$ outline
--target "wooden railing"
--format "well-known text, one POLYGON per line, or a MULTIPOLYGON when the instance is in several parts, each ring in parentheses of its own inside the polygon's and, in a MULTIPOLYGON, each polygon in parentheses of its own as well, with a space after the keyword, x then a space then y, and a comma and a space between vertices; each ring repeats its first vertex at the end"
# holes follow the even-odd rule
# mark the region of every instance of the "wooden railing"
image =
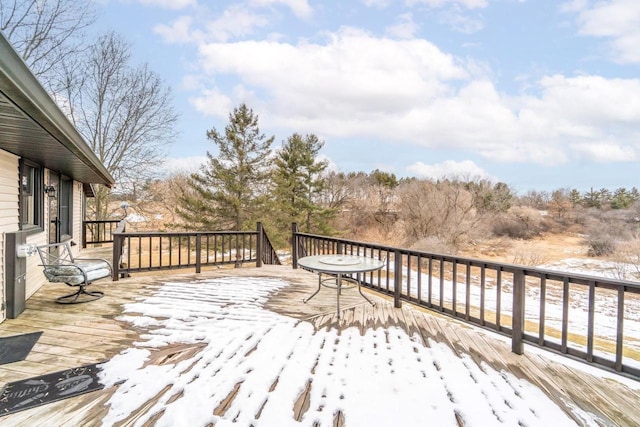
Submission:
POLYGON ((359 277, 363 285, 382 293, 392 295, 397 308, 404 301, 437 311, 510 337, 513 353, 522 354, 526 343, 640 379, 640 320, 637 312, 640 307, 640 283, 610 279, 417 251, 298 232, 294 223, 292 234, 292 264, 297 269, 297 259, 302 256, 324 254, 352 254, 372 257, 386 260, 386 268, 359 277))
POLYGON ((114 269, 113 280, 117 281, 121 275, 135 272, 172 269, 195 268, 196 273, 200 273, 203 266, 232 264, 237 267, 247 263, 254 263, 259 267, 265 264, 280 264, 278 256, 261 224, 259 222, 256 231, 219 231, 207 232, 203 231, 183 232, 126 232, 124 226, 113 233, 113 261, 114 269))
POLYGON ((109 243, 113 243, 113 234, 121 221, 122 220, 88 220, 83 221, 82 236, 82 248, 87 248, 87 245, 91 245, 109 243))

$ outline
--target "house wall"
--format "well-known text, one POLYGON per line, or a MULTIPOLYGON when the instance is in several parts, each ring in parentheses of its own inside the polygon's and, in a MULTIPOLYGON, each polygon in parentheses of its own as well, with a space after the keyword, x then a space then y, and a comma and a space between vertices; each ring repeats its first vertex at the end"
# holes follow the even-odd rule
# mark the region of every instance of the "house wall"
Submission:
MULTIPOLYGON (((72 241, 77 244, 72 247, 72 252, 74 256, 78 255, 81 247, 82 218, 82 184, 74 180, 73 185, 73 198, 72 207, 73 211, 72 218, 73 222, 72 233, 72 241)), ((46 283, 46 279, 43 273, 39 256, 38 255, 27 258, 27 278, 26 295, 27 299, 40 289, 46 283)), ((42 245, 49 243, 48 241, 50 222, 50 215, 47 198, 45 196, 45 210, 44 214, 45 228, 44 232, 31 235, 27 238, 27 243, 31 244, 42 245)), ((49 171, 45 169, 45 182, 49 182, 49 171)))
POLYGON ((6 318, 5 299, 5 269, 4 260, 5 252, 4 248, 5 238, 5 233, 14 231, 18 229, 18 187, 19 157, 0 150, 0 296, 1 294, 0 322, 6 318))
POLYGON ((78 245, 72 247, 73 256, 77 256, 82 246, 82 230, 84 217, 83 216, 84 212, 83 207, 84 200, 82 183, 74 181, 73 186, 73 225, 73 236, 72 240, 78 245))
MULTIPOLYGON (((7 152, 0 150, 0 303, 0 322, 6 318, 6 310, 5 275, 6 271, 4 246, 5 240, 5 233, 11 233, 19 230, 19 157, 7 152)), ((81 182, 73 181, 73 233, 72 240, 77 244, 71 248, 76 256, 80 250, 82 234, 83 206, 84 199, 82 186, 81 182)), ((26 278, 25 293, 27 300, 47 282, 42 270, 40 257, 36 254, 26 258, 26 278)), ((44 231, 30 234, 26 238, 28 244, 43 245, 48 243, 50 220, 49 201, 45 195, 44 200, 44 231)), ((49 175, 50 171, 45 169, 44 174, 44 183, 49 182, 49 175)))

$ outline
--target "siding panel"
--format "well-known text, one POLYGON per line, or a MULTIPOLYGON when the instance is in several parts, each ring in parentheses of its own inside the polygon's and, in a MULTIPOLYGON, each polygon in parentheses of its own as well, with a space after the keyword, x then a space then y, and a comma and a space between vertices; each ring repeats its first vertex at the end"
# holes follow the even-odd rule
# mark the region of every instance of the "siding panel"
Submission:
MULTIPOLYGON (((4 247, 5 239, 5 233, 18 230, 18 180, 19 158, 13 154, 0 150, 0 296, 3 308, 5 305, 5 253, 4 247)), ((6 318, 6 313, 4 309, 0 309, 0 322, 6 318)))

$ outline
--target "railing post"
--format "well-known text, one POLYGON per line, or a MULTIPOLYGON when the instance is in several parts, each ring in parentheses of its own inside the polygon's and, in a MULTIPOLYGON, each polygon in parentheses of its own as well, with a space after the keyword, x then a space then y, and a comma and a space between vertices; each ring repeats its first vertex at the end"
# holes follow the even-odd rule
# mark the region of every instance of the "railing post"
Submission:
POLYGON ((120 275, 119 271, 120 267, 120 258, 122 251, 122 243, 123 237, 118 233, 113 234, 112 258, 112 262, 113 274, 112 281, 118 281, 120 275))
POLYGON ((257 222, 257 236, 256 249, 257 253, 256 266, 258 268, 262 267, 263 261, 263 253, 264 249, 263 246, 264 233, 263 226, 261 222, 257 222))
POLYGON ((291 228, 292 232, 292 236, 291 240, 292 244, 292 267, 297 270, 297 262, 299 254, 298 255, 299 246, 299 242, 297 233, 298 231, 297 223, 292 223, 291 228))
POLYGON ((513 296, 512 319, 512 352, 513 352, 519 355, 523 354, 523 341, 525 322, 525 278, 524 271, 518 268, 513 275, 513 296))
POLYGON ((395 250, 394 253, 394 308, 401 308, 401 302, 402 276, 402 255, 399 250, 395 250))
POLYGON ((201 249, 202 251, 201 235, 198 233, 196 233, 196 273, 201 273, 201 263, 202 265, 201 258, 201 249))
POLYGON ((82 247, 84 250, 87 246, 86 233, 87 222, 83 220, 82 223, 82 247))

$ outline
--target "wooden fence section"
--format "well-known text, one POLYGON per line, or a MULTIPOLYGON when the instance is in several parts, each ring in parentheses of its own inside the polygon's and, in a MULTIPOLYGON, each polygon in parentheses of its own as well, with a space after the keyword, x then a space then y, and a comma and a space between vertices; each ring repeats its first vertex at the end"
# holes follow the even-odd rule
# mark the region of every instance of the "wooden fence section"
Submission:
POLYGON ((113 234, 113 280, 117 281, 121 275, 134 272, 188 268, 195 268, 196 273, 200 273, 203 266, 232 264, 238 267, 243 264, 254 263, 259 267, 263 264, 280 264, 278 256, 261 224, 259 222, 255 231, 171 232, 126 232, 124 220, 113 234))
POLYGON ((292 231, 292 264, 297 269, 297 259, 303 256, 325 254, 349 254, 366 256, 386 260, 386 268, 359 277, 363 285, 385 294, 393 295, 396 308, 404 301, 444 313, 454 317, 495 331, 511 338, 513 353, 522 354, 524 342, 640 379, 640 284, 631 282, 479 260, 403 249, 343 239, 300 233, 294 223, 292 231))

